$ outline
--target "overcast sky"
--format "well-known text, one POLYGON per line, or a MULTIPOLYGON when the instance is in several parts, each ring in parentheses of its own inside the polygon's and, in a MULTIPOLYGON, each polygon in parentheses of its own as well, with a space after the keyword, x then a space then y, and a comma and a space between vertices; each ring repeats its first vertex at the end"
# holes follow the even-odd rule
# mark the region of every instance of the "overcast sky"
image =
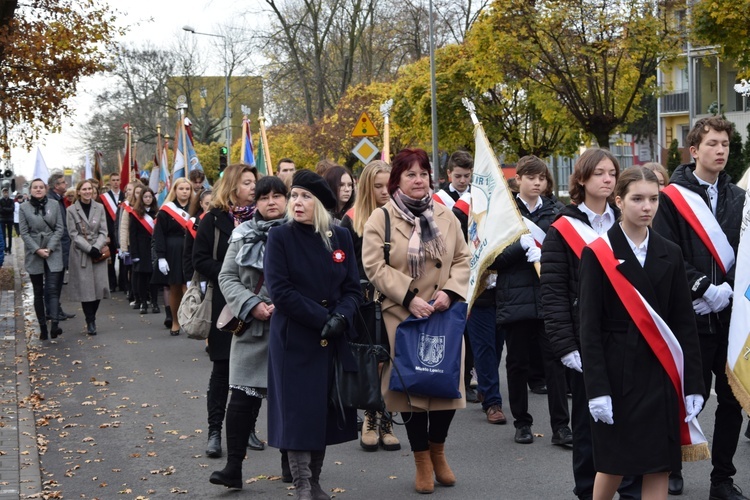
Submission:
MULTIPOLYGON (((173 38, 182 34, 182 26, 189 25, 197 31, 214 32, 223 24, 236 24, 236 19, 244 17, 250 25, 256 18, 260 23, 265 16, 260 14, 264 4, 263 0, 129 0, 125 2, 108 1, 123 13, 120 23, 131 27, 122 41, 136 46, 147 41, 157 45, 170 45, 173 38)), ((81 166, 86 153, 76 139, 76 126, 88 118, 95 94, 105 84, 100 76, 83 80, 79 86, 79 95, 71 101, 71 108, 75 110, 72 126, 69 120, 65 120, 61 134, 46 134, 38 143, 49 170, 81 166)), ((33 172, 36 150, 36 144, 30 152, 15 147, 11 152, 11 157, 16 173, 29 177, 33 172)), ((201 37, 202 42, 197 45, 208 53, 214 50, 211 38, 201 37)), ((222 71, 219 66, 215 71, 222 71)))

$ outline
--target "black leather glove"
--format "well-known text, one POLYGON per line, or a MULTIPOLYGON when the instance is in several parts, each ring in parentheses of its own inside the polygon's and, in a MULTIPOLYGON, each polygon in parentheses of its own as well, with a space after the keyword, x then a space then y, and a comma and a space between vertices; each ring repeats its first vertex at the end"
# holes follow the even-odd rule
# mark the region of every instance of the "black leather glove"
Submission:
POLYGON ((95 247, 92 246, 89 252, 89 256, 96 260, 98 258, 102 255, 100 250, 95 247))
POLYGON ((332 339, 340 337, 346 332, 347 326, 347 320, 343 315, 339 313, 328 315, 328 319, 322 330, 321 335, 321 339, 332 339))

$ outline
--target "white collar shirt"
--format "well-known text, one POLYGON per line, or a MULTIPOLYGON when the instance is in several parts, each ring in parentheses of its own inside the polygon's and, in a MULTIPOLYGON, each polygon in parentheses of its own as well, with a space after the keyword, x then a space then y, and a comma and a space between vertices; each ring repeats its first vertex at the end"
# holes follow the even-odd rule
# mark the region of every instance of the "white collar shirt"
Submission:
MULTIPOLYGON (((636 245, 628 236, 623 229, 623 233, 630 247, 641 266, 644 267, 645 263, 649 240, 650 232, 648 232, 646 237, 640 245, 636 245)), ((622 229, 622 224, 620 224, 620 228, 622 229)))
POLYGON ((597 214, 587 207, 583 201, 577 206, 587 217, 592 228, 600 235, 608 231, 615 223, 615 218, 614 211, 608 203, 603 214, 597 214))

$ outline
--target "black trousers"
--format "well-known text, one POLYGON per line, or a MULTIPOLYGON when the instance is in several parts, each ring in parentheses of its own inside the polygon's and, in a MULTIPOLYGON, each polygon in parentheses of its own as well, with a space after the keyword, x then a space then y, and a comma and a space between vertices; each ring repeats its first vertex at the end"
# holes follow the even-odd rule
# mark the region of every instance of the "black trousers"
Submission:
POLYGON ((550 418, 553 432, 559 428, 568 424, 569 420, 567 401, 567 387, 563 365, 555 359, 551 351, 551 347, 544 337, 544 324, 542 320, 532 319, 505 324, 507 349, 506 362, 509 401, 515 427, 529 426, 533 424, 533 418, 528 411, 528 392, 527 387, 531 371, 531 362, 530 355, 533 346, 540 346, 542 351, 542 358, 545 363, 546 381, 548 388, 548 399, 550 418))
POLYGON ((149 301, 153 305, 158 305, 158 292, 161 287, 150 283, 152 274, 151 272, 132 272, 132 285, 136 302, 143 303, 149 301))
POLYGON ((86 322, 89 323, 96 321, 96 314, 99 306, 100 300, 96 300, 94 301, 86 302, 82 302, 82 310, 83 310, 86 322))
POLYGON ((62 271, 58 272, 51 272, 46 262, 44 264, 44 273, 34 274, 30 274, 30 280, 32 284, 34 300, 34 308, 41 331, 43 335, 47 332, 46 323, 46 317, 49 315, 56 322, 59 315, 59 298, 58 283, 62 283, 62 271))
POLYGON ((402 412, 402 417, 405 423, 408 438, 412 452, 429 451, 429 442, 440 444, 445 443, 451 422, 455 414, 455 410, 439 410, 441 411, 417 412, 402 412))
POLYGON ((714 377, 714 388, 717 395, 717 408, 715 412, 715 419, 712 449, 712 465, 711 480, 712 484, 718 484, 730 480, 736 473, 736 469, 733 463, 733 458, 736 451, 743 421, 740 405, 731 390, 725 371, 727 356, 728 327, 715 334, 699 335, 701 349, 704 381, 708 400, 714 377))

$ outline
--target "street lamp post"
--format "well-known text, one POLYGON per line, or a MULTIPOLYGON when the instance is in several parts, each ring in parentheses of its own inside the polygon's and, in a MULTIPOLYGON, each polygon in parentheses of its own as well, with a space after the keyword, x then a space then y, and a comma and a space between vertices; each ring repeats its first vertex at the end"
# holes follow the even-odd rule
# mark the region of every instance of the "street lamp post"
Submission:
POLYGON ((232 137, 230 116, 229 99, 229 65, 227 51, 228 40, 225 35, 201 32, 197 32, 192 26, 185 25, 182 29, 193 34, 222 38, 224 45, 225 67, 224 65, 225 81, 225 131, 226 145, 229 156, 231 149, 231 141, 232 137))

